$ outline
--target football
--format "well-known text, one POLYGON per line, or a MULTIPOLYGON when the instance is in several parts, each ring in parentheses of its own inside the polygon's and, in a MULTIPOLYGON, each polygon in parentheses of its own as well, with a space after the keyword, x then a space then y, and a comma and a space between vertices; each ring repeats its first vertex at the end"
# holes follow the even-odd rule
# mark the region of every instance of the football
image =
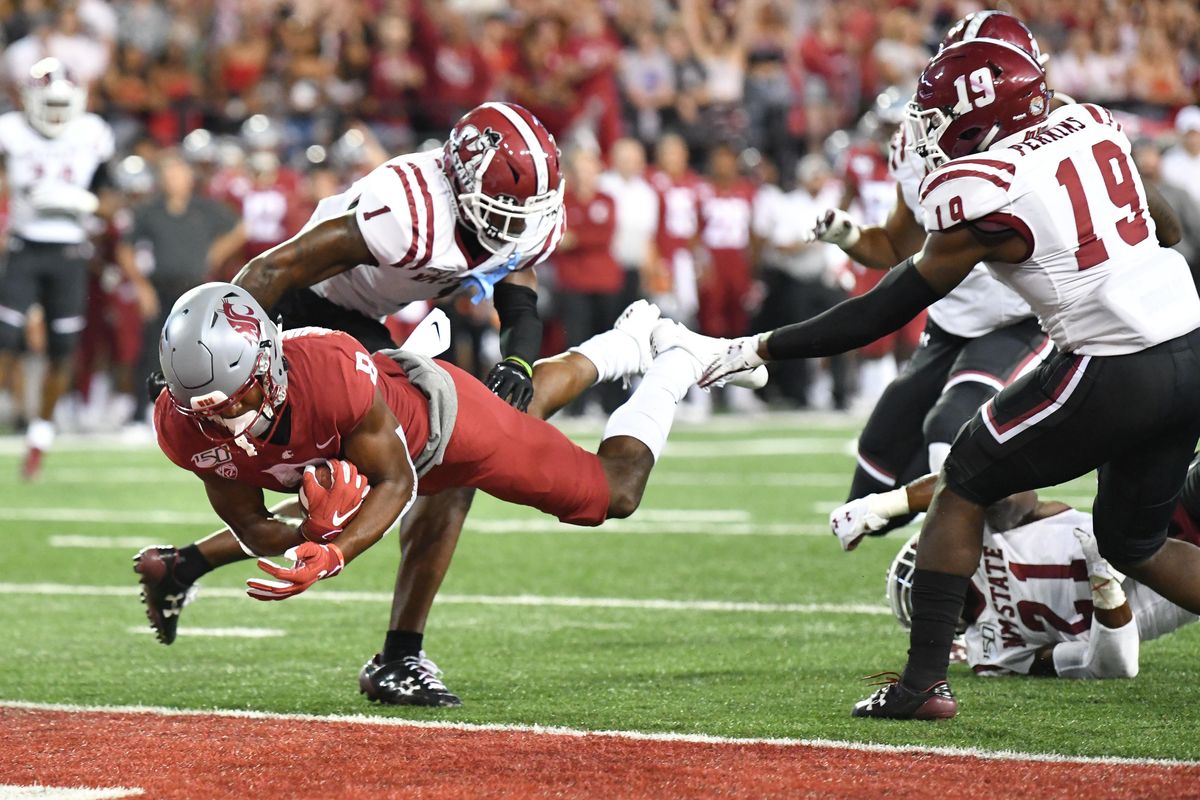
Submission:
POLYGON ((333 483, 332 471, 328 461, 314 465, 314 477, 317 483, 322 487, 328 489, 332 487, 333 483))

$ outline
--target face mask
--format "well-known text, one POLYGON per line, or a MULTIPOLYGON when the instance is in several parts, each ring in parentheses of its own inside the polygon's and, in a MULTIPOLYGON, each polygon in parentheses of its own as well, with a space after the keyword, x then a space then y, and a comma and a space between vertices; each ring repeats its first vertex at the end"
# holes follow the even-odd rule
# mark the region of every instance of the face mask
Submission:
POLYGON ((231 418, 217 416, 212 419, 238 437, 248 434, 255 437, 260 437, 268 431, 272 420, 271 416, 265 412, 260 415, 259 410, 249 410, 241 415, 231 418))

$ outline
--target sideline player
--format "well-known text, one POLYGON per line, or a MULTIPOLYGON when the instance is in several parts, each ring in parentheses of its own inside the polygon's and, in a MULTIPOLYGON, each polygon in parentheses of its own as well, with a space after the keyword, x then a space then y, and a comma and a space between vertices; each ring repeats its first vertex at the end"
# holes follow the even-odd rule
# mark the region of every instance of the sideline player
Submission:
POLYGON ((1168 246, 1179 240, 1178 219, 1153 188, 1144 186, 1130 158, 1131 144, 1108 110, 1092 104, 1068 105, 1049 114, 1050 96, 1043 67, 1025 51, 1004 42, 974 39, 949 46, 933 59, 922 74, 908 115, 913 147, 930 168, 919 193, 928 234, 921 252, 892 270, 875 290, 806 322, 738 340, 706 372, 704 381, 722 380, 771 358, 819 357, 845 351, 897 327, 953 289, 980 263, 1032 305, 1059 352, 1001 392, 976 413, 954 440, 924 525, 913 580, 913 623, 907 667, 852 710, 855 717, 938 719, 957 715, 957 704, 945 678, 949 652, 968 582, 980 563, 984 509, 999 499, 1021 491, 1064 482, 1099 468, 1094 529, 1100 553, 1116 567, 1193 614, 1200 611, 1200 549, 1165 535, 1200 429, 1200 302, 1186 262, 1168 246))
MULTIPOLYGON (((946 297, 928 307, 928 319, 917 351, 878 399, 858 439, 857 464, 847 498, 851 500, 896 488, 930 471, 939 471, 956 433, 981 405, 1026 371, 1034 368, 1053 350, 1028 303, 991 275, 981 263, 946 297)), ((854 260, 874 270, 885 270, 918 252, 925 238, 919 192, 926 167, 912 151, 909 133, 902 125, 893 137, 887 170, 896 183, 891 206, 882 225, 860 226, 842 210, 828 209, 806 236, 838 245, 854 260)), ((941 48, 963 40, 994 39, 1009 42, 1045 63, 1033 33, 1017 18, 1003 12, 988 11, 971 14, 951 27, 941 48)), ((872 534, 881 535, 912 520, 902 515, 872 534)))
MULTIPOLYGON (((571 352, 538 362, 540 400, 549 415, 598 382, 644 374, 634 395, 611 415, 597 453, 587 453, 546 422, 514 409, 461 369, 398 349, 371 355, 348 334, 306 327, 282 333, 244 288, 212 282, 183 295, 167 317, 160 344, 160 361, 168 388, 156 401, 155 426, 163 452, 177 465, 200 476, 211 504, 247 552, 262 556, 284 554, 294 563, 286 569, 260 558, 259 566, 276 580, 249 579, 248 595, 265 600, 287 599, 319 580, 332 577, 400 520, 418 495, 461 486, 478 487, 501 499, 531 506, 572 524, 593 525, 632 514, 640 502, 650 472, 666 441, 679 400, 728 342, 700 336, 658 316, 656 307, 639 300, 623 318, 624 326, 592 338, 571 352), (264 506, 263 489, 298 493, 307 516, 299 526, 278 517, 264 506), (332 486, 319 485, 312 466, 329 462, 332 486), (513 458, 512 444, 519 442, 524 458, 513 458)), ((429 705, 460 705, 418 654, 391 664, 375 657, 360 674, 360 687, 372 699, 426 694, 429 705)), ((161 580, 168 565, 161 558, 138 563, 148 581, 161 580)))
MULTIPOLYGON (((391 336, 381 319, 408 303, 441 297, 468 287, 479 297, 492 297, 501 323, 501 348, 505 357, 486 378, 488 387, 523 411, 534 395, 531 365, 539 354, 543 329, 537 310, 535 266, 554 250, 563 232, 562 181, 556 142, 538 120, 520 105, 487 102, 465 115, 452 129, 445 147, 390 159, 340 194, 323 199, 300 234, 250 261, 235 280, 282 320, 285 329, 315 326, 349 332, 371 352, 393 347, 391 336)), ((384 653, 385 660, 398 662, 419 655, 431 602, 447 569, 473 495, 471 489, 454 489, 441 496, 421 498, 401 533, 401 561, 384 653)), ((172 643, 183 601, 190 586, 214 566, 242 556, 235 537, 224 531, 187 548, 153 548, 138 555, 140 572, 142 559, 163 560, 169 580, 145 588, 148 615, 164 645, 172 643)))
MULTIPOLYGON (((0 385, 7 384, 20 350, 27 311, 36 303, 43 307, 48 331, 47 349, 50 361, 41 391, 40 408, 27 428, 23 478, 32 479, 39 472, 43 453, 52 447, 55 437, 53 411, 60 397, 69 389, 74 355, 85 321, 88 266, 92 249, 85 223, 101 207, 98 193, 108 184, 106 165, 115 152, 111 127, 99 116, 86 112, 87 89, 75 83, 57 58, 44 58, 33 65, 21 91, 23 110, 0 115, 0 149, 3 153, 10 217, 7 265, 0 275, 0 385)), ((139 293, 150 291, 144 278, 137 275, 139 293)))
MULTIPOLYGON (((1130 578, 1124 578, 1099 554, 1093 530, 1093 516, 1060 502, 1039 500, 1033 491, 1007 497, 986 510, 982 559, 970 582, 961 623, 964 658, 976 674, 987 676, 1021 674, 1094 679, 1132 677, 1138 673, 1140 644, 1170 633, 1198 618, 1130 578)), ((903 628, 911 629, 912 584, 919 534, 914 534, 897 554, 887 574, 887 594, 894 614, 903 628)), ((1200 528, 1187 509, 1200 503, 1200 472, 1195 459, 1169 527, 1171 537, 1200 545, 1200 528)), ((847 504, 831 514, 831 525, 845 546, 864 530, 886 522, 881 516, 864 514, 860 503, 847 504)), ((927 511, 938 476, 931 474, 892 492, 905 495, 901 506, 913 512, 927 511)))

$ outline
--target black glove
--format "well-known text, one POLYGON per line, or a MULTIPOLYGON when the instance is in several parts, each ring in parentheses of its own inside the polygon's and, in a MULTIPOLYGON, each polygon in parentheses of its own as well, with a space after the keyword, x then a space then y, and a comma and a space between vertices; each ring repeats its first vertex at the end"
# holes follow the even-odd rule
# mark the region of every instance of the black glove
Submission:
POLYGON ((518 410, 524 412, 532 399, 534 391, 531 368, 523 361, 514 357, 510 357, 494 365, 484 382, 487 388, 518 410))
POLYGON ((156 402, 162 390, 167 388, 167 386, 164 374, 159 370, 155 370, 147 376, 146 383, 146 390, 149 403, 153 406, 156 402))

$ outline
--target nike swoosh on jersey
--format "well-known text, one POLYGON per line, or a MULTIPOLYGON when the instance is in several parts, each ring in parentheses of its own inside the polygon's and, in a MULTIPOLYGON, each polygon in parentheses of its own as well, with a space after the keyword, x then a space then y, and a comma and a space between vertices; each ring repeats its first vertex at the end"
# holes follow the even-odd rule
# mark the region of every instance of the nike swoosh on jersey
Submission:
POLYGON ((329 446, 337 437, 336 433, 335 435, 331 437, 323 443, 317 445, 317 449, 323 449, 329 446))

